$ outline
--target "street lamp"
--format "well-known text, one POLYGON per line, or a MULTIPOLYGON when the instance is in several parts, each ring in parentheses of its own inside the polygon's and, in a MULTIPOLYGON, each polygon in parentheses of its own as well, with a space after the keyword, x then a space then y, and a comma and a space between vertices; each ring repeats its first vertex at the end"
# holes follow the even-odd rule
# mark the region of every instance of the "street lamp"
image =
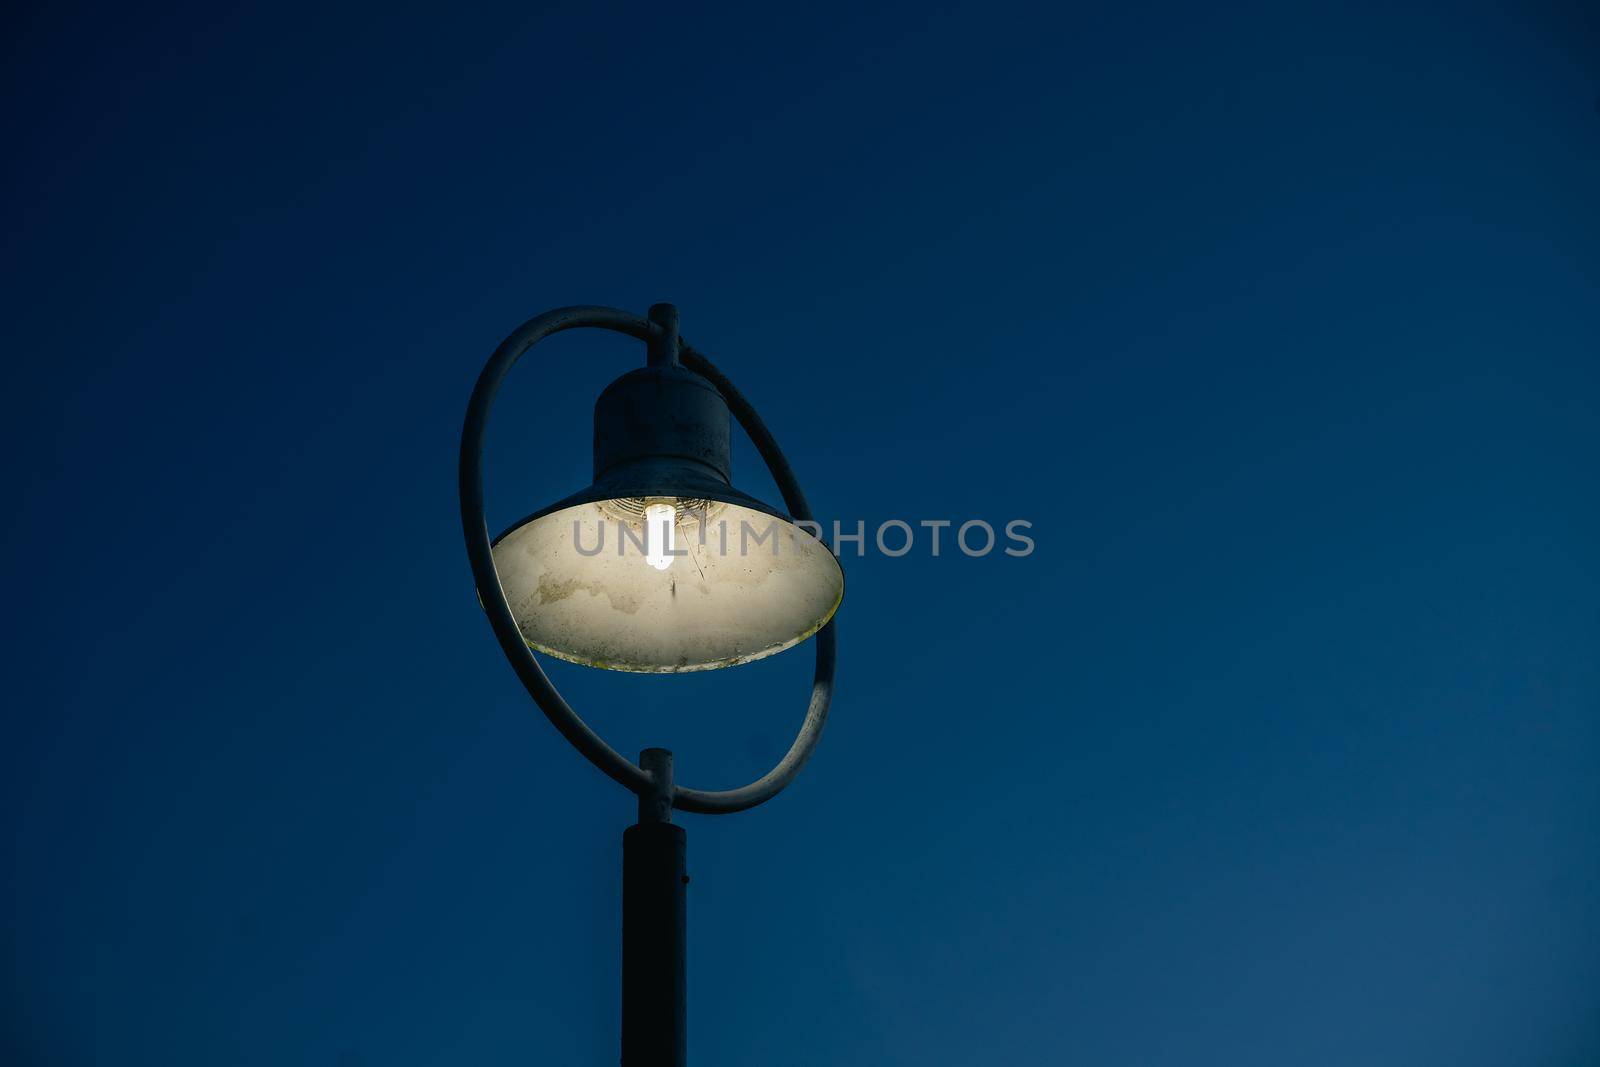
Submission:
POLYGON ((624 832, 622 1064, 627 1067, 685 1064, 685 833, 670 821, 672 809, 702 814, 729 814, 764 803, 792 782, 819 740, 834 685, 835 634, 831 620, 843 595, 843 576, 836 557, 812 532, 819 532, 792 470, 752 406, 709 360, 679 339, 677 309, 658 303, 646 319, 618 309, 584 306, 551 310, 518 327, 490 357, 471 395, 463 432, 459 476, 462 523, 477 592, 502 649, 531 696, 562 735, 597 768, 638 795, 638 823, 624 832), (698 671, 742 664, 792 647, 815 635, 816 665, 808 713, 790 749, 771 771, 741 788, 708 792, 675 784, 670 751, 646 748, 635 765, 594 733, 556 691, 531 650, 592 667, 650 673, 698 671), (611 383, 595 403, 594 484, 525 518, 491 541, 484 516, 481 459, 488 414, 505 374, 530 347, 551 334, 573 328, 604 328, 647 342, 648 363, 611 383), (748 433, 779 486, 788 515, 731 487, 731 414, 748 433))

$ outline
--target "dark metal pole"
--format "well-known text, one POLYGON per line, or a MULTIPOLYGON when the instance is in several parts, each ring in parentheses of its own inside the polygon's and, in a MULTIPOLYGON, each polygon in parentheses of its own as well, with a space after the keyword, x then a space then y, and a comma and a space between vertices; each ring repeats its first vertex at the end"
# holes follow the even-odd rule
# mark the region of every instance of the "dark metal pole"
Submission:
POLYGON ((675 305, 659 302, 649 308, 648 317, 651 322, 660 328, 659 332, 652 334, 647 343, 647 366, 670 366, 675 367, 680 365, 679 344, 679 312, 675 305))
POLYGON ((639 822, 625 830, 623 868, 622 1067, 686 1067, 685 959, 686 915, 685 831, 670 822, 673 792, 672 753, 655 748, 642 751, 639 765, 651 778, 651 787, 639 793, 639 822))

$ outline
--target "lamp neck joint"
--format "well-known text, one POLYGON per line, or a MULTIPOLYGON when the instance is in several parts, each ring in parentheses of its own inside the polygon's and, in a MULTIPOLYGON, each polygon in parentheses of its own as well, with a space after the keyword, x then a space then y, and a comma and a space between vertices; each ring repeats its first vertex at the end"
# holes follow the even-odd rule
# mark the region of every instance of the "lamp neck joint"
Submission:
POLYGON ((639 807, 638 816, 639 823, 670 823, 675 789, 673 778, 673 756, 669 750, 658 748, 644 749, 640 756, 639 765, 649 778, 649 782, 638 794, 639 807))

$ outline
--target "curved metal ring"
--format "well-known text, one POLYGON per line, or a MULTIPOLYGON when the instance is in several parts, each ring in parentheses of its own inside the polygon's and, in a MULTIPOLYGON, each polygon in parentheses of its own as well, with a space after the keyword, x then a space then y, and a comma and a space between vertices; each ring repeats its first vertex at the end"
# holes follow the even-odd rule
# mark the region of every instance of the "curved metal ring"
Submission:
MULTIPOLYGON (((618 309, 595 306, 575 306, 551 310, 524 323, 496 349, 477 380, 467 410, 460 451, 459 478, 461 515, 469 560, 483 606, 502 649, 524 686, 552 724, 581 754, 608 776, 641 796, 653 788, 653 777, 602 740, 561 697, 524 641, 495 570, 483 504, 482 453, 488 418, 496 394, 509 370, 536 342, 563 330, 588 327, 608 329, 645 341, 659 329, 645 318, 618 309)), ((805 719, 789 751, 766 775, 736 790, 710 791, 674 786, 673 807, 690 812, 712 814, 730 813, 754 807, 776 795, 794 779, 819 741, 831 699, 835 664, 835 624, 832 620, 815 635, 817 658, 811 697, 805 719)), ((771 434, 748 401, 705 356, 680 340, 680 359, 686 367, 708 379, 718 389, 764 459, 794 520, 815 522, 793 472, 771 434)))

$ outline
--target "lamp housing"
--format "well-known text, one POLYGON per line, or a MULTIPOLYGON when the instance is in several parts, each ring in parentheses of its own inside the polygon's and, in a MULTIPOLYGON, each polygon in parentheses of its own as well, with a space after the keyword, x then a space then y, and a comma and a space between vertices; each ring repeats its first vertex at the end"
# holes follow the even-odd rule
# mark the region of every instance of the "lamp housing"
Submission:
POLYGON ((493 541, 493 559, 508 603, 528 646, 563 660, 606 669, 656 673, 699 671, 751 662, 800 644, 827 623, 843 598, 843 572, 829 548, 783 512, 732 487, 732 432, 728 401, 711 381, 675 363, 653 363, 618 377, 597 398, 594 417, 592 485, 524 518, 493 541), (646 517, 664 515, 663 503, 673 507, 668 546, 660 543, 663 531, 646 517))

